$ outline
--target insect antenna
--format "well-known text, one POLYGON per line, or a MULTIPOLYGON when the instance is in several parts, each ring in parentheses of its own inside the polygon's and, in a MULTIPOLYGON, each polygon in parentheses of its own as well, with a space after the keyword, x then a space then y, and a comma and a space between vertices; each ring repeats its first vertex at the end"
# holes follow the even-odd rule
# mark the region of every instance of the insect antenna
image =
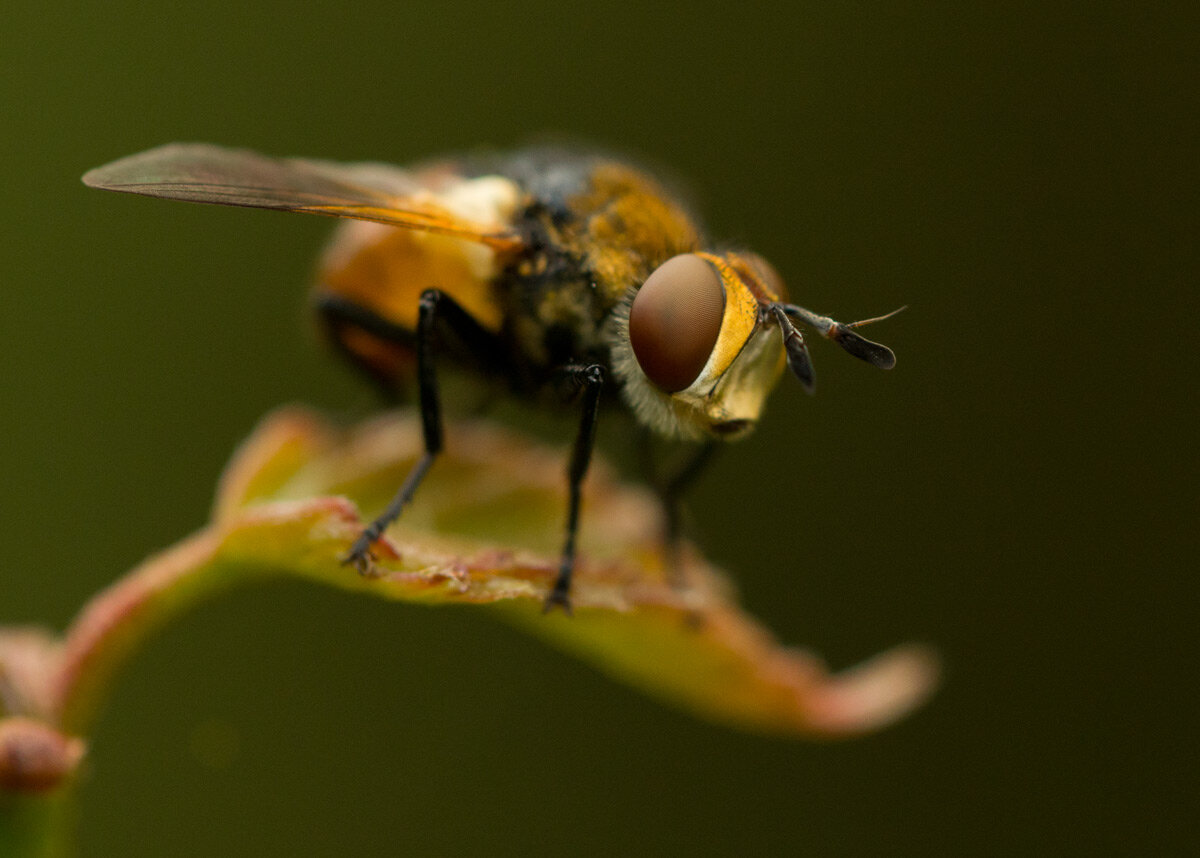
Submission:
MULTIPOLYGON (((778 318, 783 314, 795 318, 814 328, 823 336, 834 341, 850 354, 881 369, 890 369, 894 367, 896 360, 894 352, 888 347, 864 338, 853 329, 887 319, 906 309, 907 304, 887 314, 850 323, 841 323, 829 317, 819 315, 797 305, 776 303, 771 305, 778 318)), ((790 364, 792 351, 789 346, 788 353, 790 364)), ((785 345, 789 334, 785 328, 785 345)))
POLYGON ((799 379, 807 393, 811 395, 815 392, 815 373, 804 338, 788 316, 784 305, 776 302, 768 306, 777 319, 783 336, 789 369, 799 379))

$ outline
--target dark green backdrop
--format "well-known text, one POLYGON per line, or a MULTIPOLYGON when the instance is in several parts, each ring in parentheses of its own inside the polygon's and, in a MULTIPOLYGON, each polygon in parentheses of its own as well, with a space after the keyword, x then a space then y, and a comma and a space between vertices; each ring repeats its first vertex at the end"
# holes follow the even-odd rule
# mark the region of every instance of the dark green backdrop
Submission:
POLYGON ((143 557, 200 526, 222 462, 265 410, 300 399, 348 416, 367 412, 369 393, 318 349, 303 313, 303 289, 328 222, 123 198, 86 190, 77 181, 85 168, 170 140, 207 140, 285 154, 401 161, 553 131, 641 153, 689 177, 715 234, 748 242, 776 263, 804 304, 850 318, 911 304, 881 335, 901 356, 889 376, 817 345, 818 397, 784 384, 758 434, 722 459, 693 497, 695 525, 708 552, 740 580, 747 603, 788 641, 815 647, 841 667, 905 639, 932 641, 947 659, 946 684, 929 707, 890 731, 849 743, 813 746, 741 735, 691 720, 468 610, 403 608, 299 586, 266 587, 209 605, 168 631, 125 673, 95 737, 80 826, 87 855, 709 855, 1154 854, 1195 840, 1183 755, 1195 733, 1180 707, 1195 681, 1194 558, 1182 536, 1197 525, 1193 358, 1182 300, 1196 289, 1193 176, 1196 60, 1185 23, 1143 4, 893 2, 628 8, 598 4, 247 2, 40 4, 19 1, 0 12, 0 180, 3 311, 0 315, 1 620, 64 623, 85 598, 143 557))

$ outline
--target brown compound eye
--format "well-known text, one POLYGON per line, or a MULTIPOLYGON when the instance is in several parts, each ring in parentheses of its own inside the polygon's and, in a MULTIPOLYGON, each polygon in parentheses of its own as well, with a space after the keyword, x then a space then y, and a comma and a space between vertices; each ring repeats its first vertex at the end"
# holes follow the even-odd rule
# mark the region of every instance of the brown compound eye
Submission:
POLYGON ((652 272, 634 298, 629 315, 629 335, 634 354, 645 375, 664 392, 673 393, 691 386, 705 366, 716 344, 724 314, 725 296, 721 279, 714 267, 696 254, 682 254, 667 261, 652 272))

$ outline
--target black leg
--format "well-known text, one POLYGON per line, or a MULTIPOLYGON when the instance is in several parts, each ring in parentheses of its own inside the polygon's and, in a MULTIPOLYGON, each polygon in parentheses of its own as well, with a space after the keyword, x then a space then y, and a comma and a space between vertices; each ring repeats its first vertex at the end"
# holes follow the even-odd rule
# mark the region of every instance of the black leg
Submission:
POLYGON ((571 579, 575 558, 575 546, 580 508, 582 483, 589 465, 594 444, 600 394, 604 381, 604 369, 599 365, 594 364, 585 366, 574 366, 565 368, 579 384, 584 387, 582 416, 568 468, 569 501, 566 534, 558 575, 552 589, 544 602, 544 612, 558 605, 568 616, 571 612, 570 593, 571 579))
POLYGON ((450 297, 438 290, 430 289, 421 294, 416 335, 417 377, 425 452, 409 474, 399 491, 381 514, 365 528, 343 561, 353 563, 362 574, 368 571, 370 563, 370 547, 399 516, 410 501, 443 445, 442 423, 434 354, 437 325, 445 325, 459 336, 462 341, 480 354, 485 354, 498 350, 494 335, 484 329, 450 297))

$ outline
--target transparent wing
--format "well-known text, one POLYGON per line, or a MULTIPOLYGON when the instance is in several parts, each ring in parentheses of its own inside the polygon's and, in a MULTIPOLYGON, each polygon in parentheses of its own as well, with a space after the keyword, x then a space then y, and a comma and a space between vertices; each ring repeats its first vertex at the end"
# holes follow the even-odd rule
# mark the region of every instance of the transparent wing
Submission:
POLYGON ((418 199, 419 186, 407 172, 384 164, 342 164, 313 160, 272 158, 251 151, 204 144, 173 143, 123 158, 88 172, 81 178, 87 186, 113 191, 201 203, 290 211, 364 220, 470 239, 504 251, 515 251, 524 246, 518 236, 505 225, 480 223, 459 217, 438 206, 433 199, 418 199))

